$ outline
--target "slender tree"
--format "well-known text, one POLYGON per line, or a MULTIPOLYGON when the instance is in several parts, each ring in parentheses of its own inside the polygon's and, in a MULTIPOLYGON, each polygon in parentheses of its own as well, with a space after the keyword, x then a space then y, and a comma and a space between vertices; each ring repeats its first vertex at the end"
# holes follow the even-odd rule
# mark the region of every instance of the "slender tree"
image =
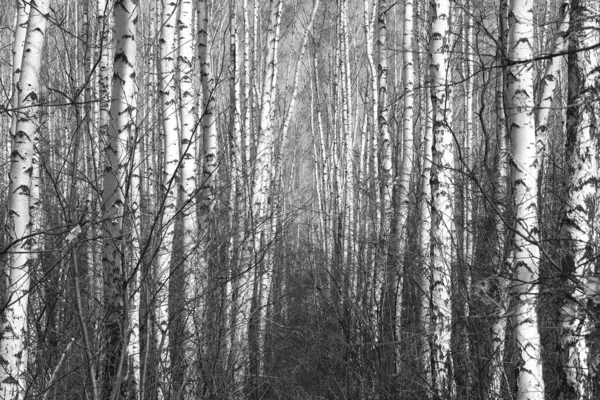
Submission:
POLYGON ((159 57, 159 85, 160 109, 162 124, 162 135, 164 152, 162 184, 162 192, 163 200, 161 208, 161 222, 162 234, 157 262, 156 282, 155 311, 155 322, 157 326, 156 342, 160 360, 158 367, 157 377, 159 381, 158 390, 159 400, 167 398, 171 390, 171 364, 170 355, 171 343, 169 339, 169 309, 170 277, 172 267, 175 219, 179 185, 177 173, 180 158, 179 143, 179 134, 177 102, 177 84, 175 72, 176 42, 175 27, 177 23, 177 15, 178 3, 164 0, 162 6, 159 57))
POLYGON ((454 231, 453 212, 453 189, 452 169, 454 165, 453 138, 451 131, 451 117, 450 74, 448 58, 451 44, 449 23, 450 13, 450 5, 448 0, 436 0, 431 2, 431 28, 429 42, 432 105, 433 109, 433 137, 431 183, 433 200, 431 213, 432 217, 431 234, 432 256, 431 264, 432 268, 432 308, 431 312, 432 324, 432 372, 434 387, 440 398, 453 398, 455 389, 452 373, 451 339, 452 323, 451 273, 452 237, 454 231))
POLYGON ((258 261, 264 254, 261 245, 261 236, 266 226, 267 202, 271 179, 273 155, 275 140, 271 119, 275 92, 274 84, 276 80, 277 67, 276 54, 278 50, 281 15, 283 4, 282 0, 270 0, 270 19, 267 37, 267 47, 266 66, 263 77, 259 129, 259 136, 256 150, 255 167, 252 187, 251 210, 254 256, 253 265, 258 282, 255 294, 259 297, 256 302, 256 351, 252 352, 251 369, 255 367, 253 374, 256 380, 262 374, 264 367, 264 329, 266 321, 267 304, 271 286, 271 271, 262 270, 258 261))

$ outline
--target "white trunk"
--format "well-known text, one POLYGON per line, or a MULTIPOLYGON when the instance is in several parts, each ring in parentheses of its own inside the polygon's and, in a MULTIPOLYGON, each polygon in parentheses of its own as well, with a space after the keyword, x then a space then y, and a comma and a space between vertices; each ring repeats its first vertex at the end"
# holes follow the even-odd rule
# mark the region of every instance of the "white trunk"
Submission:
POLYGON ((354 298, 355 294, 356 264, 354 258, 354 183, 354 139, 350 114, 351 108, 350 62, 349 58, 348 31, 348 4, 347 0, 342 0, 341 5, 339 34, 341 49, 341 63, 340 67, 341 85, 342 120, 343 149, 342 158, 345 162, 344 169, 344 193, 343 212, 344 218, 343 235, 344 239, 343 246, 343 262, 346 268, 345 276, 348 280, 346 288, 347 300, 354 298))
MULTIPOLYGON (((473 0, 467 0, 467 7, 463 17, 463 22, 465 35, 464 44, 465 100, 465 130, 462 154, 463 169, 465 170, 463 193, 463 235, 462 239, 463 252, 462 257, 464 266, 461 270, 462 280, 460 284, 464 291, 462 302, 462 316, 467 322, 470 317, 471 272, 473 267, 474 251, 473 196, 473 188, 472 179, 474 178, 473 155, 474 128, 473 121, 473 97, 475 76, 474 65, 474 56, 476 45, 473 35, 473 26, 475 22, 473 15, 473 0)), ((473 385, 472 380, 473 372, 471 367, 470 348, 470 343, 467 324, 462 324, 461 334, 465 334, 465 340, 461 342, 462 361, 465 374, 463 380, 467 394, 471 392, 473 385)))
POLYGON ((431 237, 432 245, 432 308, 431 312, 432 322, 432 370, 434 386, 438 396, 445 398, 453 398, 455 389, 452 371, 451 341, 452 321, 451 281, 452 237, 454 233, 452 204, 453 200, 454 184, 452 179, 454 166, 453 137, 451 130, 451 96, 449 83, 450 73, 448 61, 451 41, 449 24, 450 12, 449 0, 431 1, 430 61, 431 91, 433 114, 433 138, 431 183, 433 196, 431 237))
MULTIPOLYGON (((273 86, 276 75, 276 53, 278 45, 282 6, 282 0, 270 0, 270 22, 267 37, 267 49, 266 66, 263 81, 260 122, 260 132, 257 145, 251 203, 254 235, 253 240, 255 257, 262 257, 261 248, 261 235, 265 225, 265 217, 267 209, 267 200, 271 181, 272 157, 275 142, 272 128, 273 86)), ((267 302, 270 291, 270 271, 262 271, 256 275, 259 279, 258 302, 257 307, 259 315, 257 316, 259 325, 257 334, 258 352, 257 358, 258 366, 256 371, 260 374, 263 370, 263 345, 264 333, 263 328, 266 320, 267 302)))
POLYGON ((124 185, 126 180, 129 157, 126 144, 135 137, 136 85, 134 78, 136 70, 136 32, 137 6, 130 0, 122 0, 117 3, 115 9, 116 41, 112 90, 112 98, 104 158, 106 162, 103 180, 102 208, 104 221, 103 240, 104 296, 105 296, 107 340, 107 353, 105 364, 104 396, 115 398, 120 392, 123 370, 121 359, 122 344, 124 340, 121 331, 125 309, 123 287, 123 282, 126 277, 123 262, 124 241, 123 220, 125 201, 124 185))
MULTIPOLYGON (((422 170, 420 180, 421 194, 420 203, 421 217, 419 233, 419 252, 421 269, 419 279, 419 304, 420 364, 424 382, 429 388, 433 387, 431 364, 431 350, 430 346, 431 324, 431 312, 430 308, 431 296, 431 201, 431 182, 433 125, 433 108, 428 89, 425 94, 425 127, 422 134, 422 170)), ((428 77, 424 82, 429 82, 428 77)))
POLYGON ((515 63, 509 67, 507 79, 508 124, 512 141, 512 156, 513 202, 515 217, 514 258, 514 271, 512 287, 515 294, 514 314, 512 321, 518 369, 517 388, 517 400, 535 400, 544 398, 544 387, 540 354, 541 346, 537 320, 538 285, 539 275, 538 221, 537 208, 538 193, 537 188, 538 165, 536 160, 535 137, 535 127, 533 115, 533 72, 532 65, 527 63, 533 56, 534 33, 533 28, 533 0, 512 0, 509 8, 510 24, 508 43, 508 63, 515 63))
MULTIPOLYGON (((17 85, 20 79, 23 54, 28 23, 30 8, 29 2, 26 3, 22 0, 16 0, 17 13, 14 37, 14 42, 12 52, 13 57, 12 62, 12 103, 11 103, 13 110, 17 110, 19 98, 18 96, 17 85)), ((17 120, 18 113, 14 111, 11 120, 11 131, 10 129, 11 141, 16 132, 17 120)))
POLYGON ((498 283, 496 295, 492 295, 496 306, 496 314, 491 327, 491 342, 492 348, 490 364, 490 379, 488 389, 488 395, 490 399, 502 399, 502 393, 501 389, 505 373, 503 365, 506 333, 506 314, 508 303, 507 278, 512 262, 511 250, 507 248, 506 205, 508 196, 509 162, 508 146, 504 105, 504 92, 502 88, 503 77, 500 76, 497 83, 496 102, 496 120, 498 128, 496 138, 497 146, 497 169, 495 173, 495 182, 494 199, 496 207, 494 215, 494 221, 496 236, 495 256, 494 263, 496 267, 494 273, 498 283))
MULTIPOLYGON (((396 332, 396 337, 400 337, 400 332, 402 305, 403 272, 397 279, 398 272, 403 264, 407 249, 406 245, 408 232, 406 224, 409 212, 410 188, 414 157, 413 139, 414 135, 414 106, 415 84, 413 40, 413 26, 414 10, 412 0, 406 0, 404 4, 403 59, 403 65, 404 75, 403 79, 404 91, 403 119, 402 128, 402 141, 400 146, 402 150, 402 161, 397 176, 397 181, 395 205, 397 207, 396 214, 396 221, 395 234, 391 239, 395 242, 390 244, 390 255, 395 256, 395 262, 388 266, 390 274, 389 278, 396 287, 396 324, 394 328, 396 332), (395 249, 395 255, 394 253, 391 249, 395 249)), ((382 158, 382 165, 385 171, 385 160, 382 158)), ((391 148, 390 150, 390 164, 391 162, 391 148)), ((386 140, 382 136, 382 141, 386 140)))
MULTIPOLYGON (((197 282, 197 272, 194 267, 197 260, 194 249, 197 242, 197 218, 195 197, 197 188, 196 146, 197 142, 196 109, 196 96, 193 85, 193 63, 194 49, 192 37, 193 29, 193 4, 191 0, 184 0, 180 3, 178 23, 179 48, 178 67, 178 79, 181 104, 180 109, 181 144, 180 148, 181 168, 178 209, 182 219, 183 261, 179 268, 183 269, 183 273, 185 277, 185 300, 187 309, 184 315, 186 319, 185 336, 189 341, 184 346, 186 366, 189 374, 193 374, 199 349, 194 344, 197 338, 196 325, 202 315, 203 310, 198 308, 194 299, 198 299, 203 294, 201 289, 206 282, 197 282)), ((190 385, 185 389, 186 395, 192 395, 194 387, 190 385)))
POLYGON ((40 119, 38 103, 40 99, 39 78, 47 21, 44 15, 48 12, 49 4, 44 0, 38 0, 29 15, 20 75, 16 89, 17 93, 18 117, 14 132, 11 132, 12 149, 11 156, 9 198, 9 211, 7 223, 7 234, 12 245, 8 252, 9 265, 6 292, 2 300, 7 301, 1 317, 0 356, 2 363, 0 370, 0 394, 6 399, 19 400, 24 398, 27 382, 27 349, 28 333, 27 318, 30 276, 30 265, 33 259, 31 240, 25 240, 31 233, 30 202, 36 183, 32 182, 34 151, 34 147, 40 126, 40 119))
POLYGON ((506 127, 505 100, 504 86, 505 78, 504 58, 506 53, 506 49, 508 17, 508 0, 501 0, 498 19, 500 45, 497 50, 497 64, 500 68, 497 78, 496 86, 495 107, 497 127, 496 139, 497 157, 497 165, 494 177, 495 181, 494 200, 496 207, 494 215, 494 221, 496 236, 495 257, 494 262, 495 268, 494 273, 498 283, 497 292, 492 298, 495 304, 495 317, 490 328, 492 350, 490 364, 490 378, 487 391, 490 400, 502 400, 502 383, 505 377, 504 362, 507 320, 506 315, 508 303, 508 276, 511 269, 512 259, 512 249, 508 247, 506 214, 508 195, 508 184, 510 167, 508 158, 509 154, 508 149, 509 145, 506 127))
MULTIPOLYGON (((376 10, 377 0, 373 0, 372 13, 369 12, 369 7, 368 0, 364 0, 364 24, 366 43, 366 51, 368 63, 369 64, 372 107, 369 114, 371 118, 371 125, 373 129, 370 151, 372 167, 372 181, 379 186, 379 141, 377 133, 379 106, 378 101, 379 96, 378 91, 377 68, 374 61, 373 54, 374 28, 374 18, 376 14, 376 10)), ((384 264, 381 262, 382 254, 382 250, 379 244, 381 218, 381 195, 380 186, 373 190, 375 199, 374 203, 375 215, 374 228, 373 232, 374 252, 373 262, 371 267, 372 271, 373 280, 366 289, 371 306, 369 312, 370 323, 378 338, 379 332, 377 325, 380 312, 381 291, 383 283, 384 264)))
MULTIPOLYGON (((542 80, 542 88, 539 105, 537 112, 536 140, 537 155, 541 173, 543 173, 545 168, 545 160, 548 144, 548 120, 555 96, 557 87, 559 70, 561 65, 562 57, 551 57, 547 62, 544 74, 542 80)), ((552 54, 562 53, 565 50, 567 41, 565 37, 569 28, 569 24, 571 5, 571 0, 561 0, 561 4, 559 10, 559 19, 557 29, 555 36, 554 48, 552 54)))
POLYGON ((218 148, 216 120, 216 99, 214 95, 214 83, 210 61, 210 55, 208 47, 208 2, 205 0, 199 0, 198 5, 198 46, 200 62, 200 70, 202 83, 203 99, 202 125, 204 129, 204 159, 200 198, 200 226, 206 235, 206 226, 208 215, 213 205, 214 193, 214 187, 217 169, 217 158, 218 148))
MULTIPOLYGON (((387 241, 389 237, 390 222, 392 215, 392 208, 391 206, 393 181, 392 148, 388 119, 389 109, 387 102, 387 77, 388 73, 387 50, 387 34, 386 15, 388 11, 387 0, 379 0, 378 21, 378 32, 377 45, 379 56, 379 61, 377 66, 378 82, 378 123, 380 138, 380 158, 379 156, 380 166, 381 203, 382 209, 382 228, 381 233, 384 253, 387 252, 387 241)), ((412 19, 408 22, 412 27, 412 19)), ((409 52, 404 47, 404 53, 409 52)), ((412 10, 412 2, 410 6, 412 10)), ((410 93, 412 97, 412 90, 410 93)))
MULTIPOLYGON (((97 9, 96 24, 98 31, 96 41, 96 51, 94 57, 98 62, 97 82, 96 86, 95 97, 98 101, 95 125, 98 129, 95 133, 95 138, 96 146, 92 149, 96 163, 95 170, 99 176, 103 170, 105 161, 101 152, 106 146, 107 135, 108 131, 111 83, 110 78, 112 70, 110 55, 111 43, 111 29, 110 25, 112 8, 106 0, 97 0, 97 9)), ((92 291, 95 298, 101 298, 103 293, 102 272, 99 268, 94 270, 92 278, 92 291)), ((97 235, 101 234, 100 229, 95 230, 91 228, 93 233, 97 235)), ((96 248, 94 252, 100 253, 102 249, 96 248)), ((100 191, 102 188, 102 182, 100 182, 100 191)), ((94 212, 99 212, 97 208, 94 212)), ((95 206, 98 207, 98 201, 95 206)))
MULTIPOLYGON (((240 84, 241 76, 238 61, 238 46, 237 23, 235 1, 230 0, 230 94, 231 108, 230 117, 231 121, 230 134, 230 165, 232 180, 231 194, 232 200, 232 248, 230 260, 231 264, 230 270, 231 290, 234 294, 235 303, 231 309, 231 315, 227 316, 227 323, 231 330, 229 345, 229 368, 232 368, 234 384, 232 389, 234 398, 243 398, 244 379, 248 371, 249 364, 247 347, 248 341, 247 335, 252 292, 249 277, 249 273, 245 271, 247 266, 246 253, 240 247, 244 240, 245 210, 245 188, 243 168, 243 153, 242 132, 247 135, 250 125, 250 103, 246 102, 246 111, 244 119, 244 127, 242 131, 241 110, 241 89, 240 84)), ((247 47, 244 51, 244 58, 245 72, 249 66, 247 47)), ((247 27, 247 0, 244 1, 244 26, 247 27)), ((249 85, 246 79, 244 86, 245 100, 249 95, 249 85)), ((245 73, 245 79, 250 75, 245 73)), ((245 35, 248 33, 246 28, 245 35)))
POLYGON ((175 28, 177 21, 177 2, 163 1, 159 55, 160 59, 159 78, 160 110, 162 119, 164 158, 163 165, 162 188, 163 201, 161 222, 162 238, 158 255, 156 276, 155 321, 157 325, 156 345, 160 356, 157 377, 159 382, 158 393, 159 400, 169 397, 172 383, 170 377, 171 373, 169 329, 169 299, 170 281, 174 236, 174 226, 178 196, 177 169, 180 157, 177 100, 177 84, 175 74, 175 28))
POLYGON ((574 0, 573 5, 570 50, 568 66, 569 87, 567 115, 567 140, 566 144, 567 164, 566 200, 561 230, 561 236, 563 248, 562 275, 566 293, 562 299, 559 314, 560 334, 559 338, 561 387, 560 398, 569 398, 586 399, 589 395, 588 366, 589 350, 585 339, 589 334, 588 310, 584 306, 587 300, 585 290, 595 269, 593 243, 594 199, 596 195, 597 169, 596 155, 598 147, 594 127, 598 108, 594 104, 600 72, 597 68, 600 61, 600 53, 597 49, 583 50, 594 46, 600 41, 599 24, 596 17, 600 12, 600 7, 595 0, 574 0))

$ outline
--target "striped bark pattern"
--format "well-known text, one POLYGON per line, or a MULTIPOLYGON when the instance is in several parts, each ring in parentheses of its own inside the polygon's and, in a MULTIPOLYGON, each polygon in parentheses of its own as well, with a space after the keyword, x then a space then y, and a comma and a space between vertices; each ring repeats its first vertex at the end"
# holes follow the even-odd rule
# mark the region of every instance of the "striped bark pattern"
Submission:
POLYGON ((159 86, 160 106, 164 155, 162 179, 162 196, 164 196, 161 221, 162 235, 158 256, 156 276, 155 321, 157 325, 156 345, 160 355, 159 366, 157 376, 159 381, 158 400, 168 398, 171 388, 171 371, 169 327, 169 297, 174 237, 174 220, 176 213, 179 185, 177 173, 180 159, 177 96, 178 91, 175 70, 176 39, 175 28, 177 21, 178 3, 170 0, 163 0, 161 22, 161 29, 159 43, 159 86))
POLYGON ((120 361, 124 338, 129 331, 128 327, 123 325, 126 304, 124 287, 127 277, 123 260, 124 243, 123 219, 125 203, 125 186, 130 155, 126 145, 134 135, 136 115, 136 97, 137 89, 135 80, 136 66, 136 26, 137 4, 131 0, 115 0, 114 17, 116 22, 114 69, 110 110, 110 118, 104 152, 105 165, 103 178, 102 209, 104 221, 103 232, 103 246, 102 261, 104 273, 104 297, 106 306, 105 320, 107 355, 104 367, 105 378, 104 397, 118 396, 123 371, 120 361))
POLYGON ((584 399, 589 396, 589 349, 585 339, 590 334, 589 327, 588 310, 581 306, 586 306, 588 281, 593 276, 595 255, 593 237, 594 208, 597 202, 596 185, 598 174, 597 158, 598 148, 596 135, 598 108, 596 103, 600 90, 600 72, 598 68, 600 53, 597 49, 583 51, 583 49, 596 45, 600 39, 598 15, 600 8, 596 1, 584 0, 573 0, 572 7, 570 33, 570 53, 568 57, 568 93, 566 153, 567 179, 561 234, 563 252, 562 265, 562 279, 565 289, 565 297, 561 299, 559 314, 559 325, 560 375, 561 379, 560 398, 567 399, 575 398, 584 399))
POLYGON ((515 216, 514 252, 512 289, 514 297, 512 324, 517 360, 517 400, 542 400, 544 396, 544 386, 540 353, 540 337, 538 327, 537 307, 539 288, 538 281, 539 277, 538 216, 537 208, 538 198, 537 178, 538 170, 536 151, 535 125, 533 114, 533 64, 526 62, 533 57, 534 34, 533 23, 533 0, 512 0, 509 7, 508 61, 515 64, 509 67, 506 79, 507 110, 509 132, 511 139, 512 160, 513 205, 515 216))
MULTIPOLYGON (((34 147, 40 127, 40 96, 39 77, 47 22, 46 15, 49 9, 49 3, 45 0, 31 1, 32 7, 29 16, 24 42, 20 76, 16 88, 18 111, 15 111, 16 123, 11 131, 11 164, 9 174, 9 210, 6 225, 8 239, 12 245, 8 250, 8 278, 2 304, 7 304, 1 316, 0 337, 0 397, 9 400, 20 400, 24 398, 26 386, 26 377, 29 332, 27 322, 30 281, 30 270, 34 261, 33 242, 38 239, 31 235, 32 218, 30 210, 35 182, 31 181, 34 170, 34 147)), ((23 21, 24 15, 19 20, 23 21)))
POLYGON ((431 326, 432 338, 431 343, 433 383, 438 396, 442 398, 453 398, 455 391, 454 380, 452 374, 451 338, 452 324, 451 276, 452 236, 454 229, 452 204, 454 196, 454 186, 452 170, 454 166, 453 143, 453 136, 451 132, 451 108, 450 73, 448 61, 451 43, 449 23, 450 13, 450 5, 448 0, 433 0, 430 6, 431 26, 429 46, 430 57, 431 95, 433 111, 433 137, 431 187, 433 199, 432 206, 431 244, 432 248, 432 295, 431 326))

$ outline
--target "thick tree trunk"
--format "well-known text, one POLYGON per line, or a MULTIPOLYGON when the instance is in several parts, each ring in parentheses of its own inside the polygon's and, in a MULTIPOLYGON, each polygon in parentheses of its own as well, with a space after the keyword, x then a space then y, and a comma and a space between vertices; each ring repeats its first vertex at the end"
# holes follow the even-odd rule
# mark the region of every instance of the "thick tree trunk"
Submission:
POLYGON ((560 335, 559 339, 561 388, 560 386, 560 399, 586 399, 589 395, 588 365, 589 349, 585 339, 589 333, 588 310, 581 306, 586 305, 588 281, 594 272, 595 254, 593 240, 594 202, 598 173, 596 155, 598 151, 597 138, 594 133, 598 109, 594 103, 600 93, 598 64, 600 60, 600 53, 597 49, 583 50, 599 43, 600 36, 597 16, 600 12, 600 7, 595 0, 574 0, 573 5, 570 44, 570 53, 568 59, 568 92, 566 157, 567 175, 564 211, 561 230, 561 236, 563 249, 561 278, 565 288, 565 294, 561 301, 559 316, 560 335))
POLYGON ((9 214, 7 222, 7 231, 11 246, 8 250, 9 264, 7 273, 8 279, 2 304, 7 304, 1 314, 0 357, 2 361, 0 371, 0 394, 4 399, 19 400, 24 399, 27 383, 28 326, 27 322, 30 279, 30 267, 33 262, 32 241, 29 235, 37 233, 31 231, 32 217, 30 213, 31 192, 35 189, 32 182, 34 147, 40 127, 40 113, 39 102, 41 97, 39 85, 39 77, 47 22, 45 15, 50 7, 46 0, 37 0, 30 11, 24 42, 21 72, 16 88, 18 111, 14 111, 17 115, 16 125, 11 133, 12 150, 9 177, 9 214))
POLYGON ((124 186, 127 176, 127 168, 130 156, 125 144, 135 137, 136 91, 135 75, 136 69, 136 33, 137 5, 131 0, 116 0, 115 5, 116 42, 112 91, 112 98, 105 156, 106 163, 103 180, 104 188, 102 198, 102 207, 104 219, 103 242, 104 289, 106 313, 106 334, 107 346, 106 353, 103 398, 108 399, 118 399, 121 395, 121 387, 124 366, 125 336, 129 331, 127 324, 128 318, 125 314, 128 301, 126 287, 127 277, 123 260, 124 245, 123 218, 125 202, 125 191, 124 186))
POLYGON ((532 64, 527 62, 533 57, 533 0, 512 0, 509 7, 510 25, 508 40, 508 63, 515 63, 508 68, 507 83, 508 124, 512 141, 512 157, 513 201, 515 218, 513 290, 515 294, 514 314, 512 318, 513 334, 515 342, 518 371, 517 386, 517 400, 535 400, 544 398, 544 384, 542 376, 541 349, 537 312, 540 251, 538 247, 538 221, 537 208, 538 194, 537 185, 538 167, 535 148, 535 127, 533 115, 533 73, 532 64))
MULTIPOLYGON (((547 62, 542 81, 542 89, 540 97, 539 106, 537 110, 536 141, 537 156, 541 175, 544 175, 545 165, 545 160, 548 149, 548 122, 550 114, 555 98, 558 80, 558 74, 561 66, 562 56, 551 57, 547 62)), ((555 33, 555 40, 552 54, 562 53, 565 50, 567 41, 565 37, 569 28, 569 23, 571 7, 571 0, 561 0, 559 11, 558 29, 555 33)), ((540 186, 539 190, 543 189, 540 186)))
MULTIPOLYGON (((22 0, 16 0, 17 14, 12 53, 12 97, 11 104, 14 111, 18 109, 19 95, 17 87, 22 71, 22 61, 28 23, 30 8, 29 2, 26 3, 22 0)), ((10 134, 11 140, 15 136, 19 112, 13 111, 11 119, 11 127, 10 134)))

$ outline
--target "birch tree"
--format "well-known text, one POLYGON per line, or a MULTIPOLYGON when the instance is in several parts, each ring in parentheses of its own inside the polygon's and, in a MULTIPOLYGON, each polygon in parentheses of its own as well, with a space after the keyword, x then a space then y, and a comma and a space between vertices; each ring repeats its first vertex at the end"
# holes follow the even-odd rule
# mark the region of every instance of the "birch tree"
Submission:
POLYGON ((454 165, 453 138, 451 131, 451 101, 449 81, 450 75, 448 59, 451 44, 449 23, 450 13, 450 5, 448 0, 433 0, 431 4, 431 28, 429 42, 432 105, 433 109, 433 137, 431 183, 433 200, 431 213, 432 217, 431 239, 432 251, 432 308, 431 312, 432 324, 432 374, 434 386, 438 396, 445 398, 453 398, 455 389, 452 375, 451 338, 452 310, 451 287, 450 283, 451 269, 453 222, 453 188, 452 169, 454 165))
POLYGON ((598 108, 595 104, 599 92, 600 72, 597 67, 600 60, 600 52, 592 47, 600 41, 599 26, 597 16, 600 12, 597 2, 586 0, 573 0, 570 31, 570 52, 568 58, 568 92, 566 157, 567 173, 565 204, 561 230, 561 238, 563 243, 562 270, 561 278, 565 286, 565 296, 561 301, 559 313, 561 377, 560 398, 571 398, 584 399, 589 397, 588 371, 589 351, 585 338, 589 333, 589 323, 586 310, 581 306, 586 304, 586 288, 594 270, 593 259, 595 259, 593 241, 594 204, 596 196, 596 184, 598 171, 596 155, 598 151, 595 129, 598 108))
POLYGON ((536 161, 535 142, 535 125, 533 115, 533 70, 530 61, 533 56, 533 0, 511 0, 509 8, 509 20, 510 26, 507 45, 509 65, 506 88, 509 133, 511 137, 513 198, 515 221, 513 275, 512 289, 514 294, 512 325, 518 362, 517 395, 518 400, 544 399, 544 386, 540 353, 540 338, 538 328, 537 305, 539 289, 538 283, 539 275, 538 219, 537 210, 538 192, 537 187, 538 165, 536 161))
MULTIPOLYGON (((562 57, 554 56, 548 59, 542 80, 543 84, 537 114, 536 134, 537 140, 536 145, 538 158, 540 167, 540 171, 543 175, 545 167, 545 159, 548 149, 548 121, 550 114, 557 92, 557 87, 562 57)), ((567 39, 566 36, 568 32, 571 7, 571 0, 562 0, 559 9, 559 19, 557 29, 555 33, 554 47, 551 54, 561 54, 566 48, 567 39)))
POLYGON ((9 254, 8 277, 3 302, 0 343, 0 393, 4 399, 24 400, 27 383, 28 325, 27 321, 30 284, 30 267, 32 263, 32 242, 39 233, 31 231, 30 203, 31 199, 34 147, 41 124, 40 115, 40 88, 39 79, 47 22, 46 15, 49 9, 49 3, 44 0, 37 0, 31 5, 24 42, 19 80, 16 86, 17 96, 17 118, 14 130, 11 134, 11 164, 9 174, 9 213, 6 228, 10 243, 9 254))
MULTIPOLYGON (((20 0, 16 0, 17 13, 14 37, 14 42, 12 52, 12 106, 13 110, 18 109, 19 105, 18 103, 19 99, 17 87, 22 71, 22 61, 28 23, 30 8, 30 4, 20 0)), ((11 120, 11 130, 10 132, 11 138, 15 136, 18 119, 18 113, 14 111, 11 120)))
POLYGON ((163 197, 161 221, 162 234, 157 262, 156 283, 156 297, 155 322, 157 326, 156 341, 160 359, 157 376, 159 381, 158 394, 160 400, 167 398, 171 389, 170 370, 171 372, 170 352, 171 344, 169 338, 169 298, 174 236, 174 225, 178 196, 177 170, 180 158, 177 102, 177 83, 175 73, 175 28, 177 21, 177 2, 163 1, 161 24, 159 55, 159 85, 160 107, 164 153, 162 184, 162 193, 163 197))
MULTIPOLYGON (((196 177, 197 173, 196 162, 197 131, 196 116, 196 95, 193 85, 193 60, 194 52, 192 36, 193 4, 192 0, 183 0, 179 6, 178 29, 179 52, 177 69, 180 101, 179 112, 181 135, 180 149, 181 165, 181 171, 178 208, 182 227, 181 238, 182 242, 182 253, 178 257, 182 260, 177 264, 184 278, 181 283, 184 294, 181 299, 185 302, 183 315, 184 323, 184 334, 182 338, 180 359, 184 370, 184 375, 196 373, 198 348, 194 343, 197 336, 196 326, 202 315, 203 310, 198 308, 198 298, 204 294, 200 292, 205 283, 196 281, 197 272, 194 267, 198 258, 196 256, 197 224, 196 201, 197 186, 196 177)), ((188 386, 182 389, 189 395, 193 395, 195 387, 191 382, 195 379, 188 379, 188 386)), ((187 379, 183 378, 179 385, 185 385, 187 379)))
MULTIPOLYGON (((137 4, 131 0, 116 0, 114 9, 115 23, 117 28, 115 32, 116 41, 109 125, 104 157, 106 163, 103 179, 102 207, 104 220, 103 239, 103 258, 106 317, 107 354, 105 363, 104 398, 116 399, 120 396, 123 372, 122 356, 124 337, 129 331, 125 316, 127 294, 123 290, 127 283, 126 266, 123 261, 124 245, 123 216, 125 204, 125 181, 127 177, 127 167, 130 156, 127 150, 127 143, 133 139, 135 134, 136 90, 135 74, 136 70, 136 36, 137 4)), ((133 321, 134 326, 139 321, 133 321)))
MULTIPOLYGON (((279 0, 270 0, 270 19, 266 42, 267 46, 266 66, 264 71, 261 104, 259 135, 256 151, 255 167, 252 188, 251 207, 252 211, 254 255, 257 260, 261 255, 261 235, 265 225, 265 218, 267 210, 267 200, 270 186, 274 147, 275 143, 271 121, 274 98, 274 84, 277 71, 276 54, 278 50, 279 32, 283 2, 279 0)), ((270 271, 263 271, 259 270, 254 273, 258 280, 258 300, 256 305, 258 326, 257 339, 257 358, 250 363, 255 364, 256 374, 262 374, 264 366, 262 358, 263 354, 264 326, 271 283, 270 279, 271 275, 270 271)), ((255 261, 254 268, 259 268, 259 263, 255 261)))

